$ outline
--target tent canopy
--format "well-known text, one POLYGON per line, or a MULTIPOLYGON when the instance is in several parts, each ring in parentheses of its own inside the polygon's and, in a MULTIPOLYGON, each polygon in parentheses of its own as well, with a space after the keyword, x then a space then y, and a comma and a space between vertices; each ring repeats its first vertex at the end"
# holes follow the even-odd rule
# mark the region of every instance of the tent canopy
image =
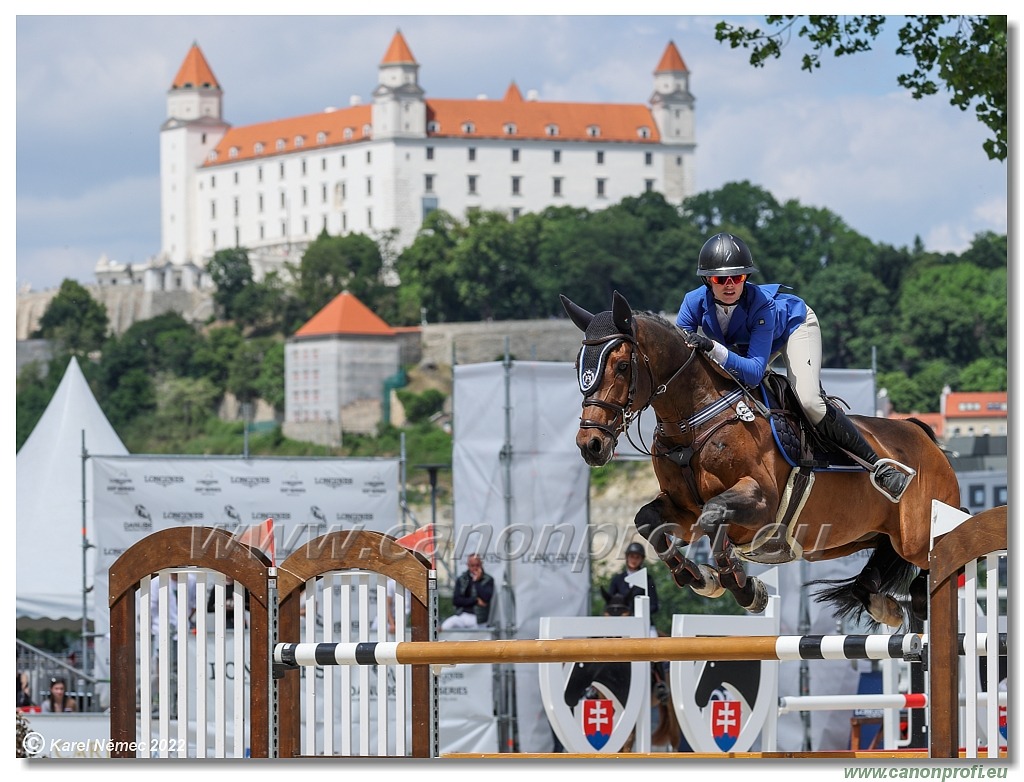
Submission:
POLYGON ((91 518, 83 519, 83 444, 89 455, 127 455, 127 450, 100 408, 88 385, 76 359, 72 358, 58 388, 38 423, 16 456, 16 608, 19 627, 37 619, 67 625, 69 620, 81 623, 83 608, 83 573, 89 574, 87 583, 91 586, 91 553, 84 569, 82 528, 85 523, 87 537, 92 541, 91 518))

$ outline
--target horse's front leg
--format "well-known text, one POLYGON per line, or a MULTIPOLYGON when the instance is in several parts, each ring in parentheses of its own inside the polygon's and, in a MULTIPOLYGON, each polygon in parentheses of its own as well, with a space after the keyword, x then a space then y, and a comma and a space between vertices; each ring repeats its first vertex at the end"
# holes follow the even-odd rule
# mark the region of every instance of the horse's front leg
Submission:
POLYGON ((750 477, 743 477, 732 487, 710 499, 705 505, 697 522, 698 526, 711 539, 711 555, 721 586, 732 593, 738 604, 750 613, 761 613, 767 605, 767 589, 759 579, 747 576, 740 561, 736 555, 728 533, 731 525, 757 530, 772 522, 772 511, 758 483, 750 477))
POLYGON ((696 517, 680 510, 666 494, 662 493, 657 498, 640 509, 634 519, 635 525, 642 536, 649 541, 659 557, 671 571, 675 583, 681 588, 689 586, 696 594, 712 598, 721 596, 725 591, 719 583, 716 573, 706 565, 699 564, 685 557, 680 550, 679 539, 685 534, 689 534, 696 517))

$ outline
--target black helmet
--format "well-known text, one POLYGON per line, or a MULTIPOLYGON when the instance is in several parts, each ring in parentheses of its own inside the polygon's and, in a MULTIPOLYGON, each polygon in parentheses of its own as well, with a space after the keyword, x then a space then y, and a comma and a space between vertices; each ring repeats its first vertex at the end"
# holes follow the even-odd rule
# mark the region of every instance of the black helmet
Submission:
POLYGON ((757 271, 753 264, 751 253, 744 242, 734 235, 727 233, 719 233, 708 239, 703 246, 699 254, 697 272, 698 276, 705 277, 720 275, 751 274, 757 271))
POLYGON ((628 545, 625 553, 628 557, 629 554, 640 554, 641 556, 645 556, 645 551, 643 546, 638 542, 633 542, 628 545))

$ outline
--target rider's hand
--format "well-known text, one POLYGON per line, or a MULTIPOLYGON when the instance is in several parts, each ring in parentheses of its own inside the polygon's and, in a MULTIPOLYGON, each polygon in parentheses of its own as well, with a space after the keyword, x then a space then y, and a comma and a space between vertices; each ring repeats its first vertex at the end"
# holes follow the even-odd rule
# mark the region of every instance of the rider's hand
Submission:
POLYGON ((684 339, 687 345, 706 353, 712 350, 715 343, 709 337, 693 332, 687 334, 684 339))

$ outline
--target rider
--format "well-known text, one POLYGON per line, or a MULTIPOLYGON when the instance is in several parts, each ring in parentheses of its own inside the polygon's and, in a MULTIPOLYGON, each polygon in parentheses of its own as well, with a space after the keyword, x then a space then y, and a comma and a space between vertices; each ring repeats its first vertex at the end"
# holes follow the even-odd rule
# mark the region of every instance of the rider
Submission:
MULTIPOLYGON (((844 412, 834 404, 827 404, 820 385, 821 343, 819 323, 812 309, 800 297, 780 291, 781 284, 761 285, 748 281, 748 276, 756 271, 750 251, 742 240, 729 233, 719 233, 707 240, 699 253, 697 271, 704 285, 684 295, 675 324, 691 334, 687 337, 688 344, 706 353, 745 386, 757 386, 764 376, 772 358, 779 354, 783 356, 791 386, 806 416, 816 430, 828 440, 872 466, 879 462, 879 457, 844 412), (705 334, 695 333, 699 327, 705 334)), ((875 487, 894 502, 898 502, 912 477, 887 459, 873 470, 875 487)))

